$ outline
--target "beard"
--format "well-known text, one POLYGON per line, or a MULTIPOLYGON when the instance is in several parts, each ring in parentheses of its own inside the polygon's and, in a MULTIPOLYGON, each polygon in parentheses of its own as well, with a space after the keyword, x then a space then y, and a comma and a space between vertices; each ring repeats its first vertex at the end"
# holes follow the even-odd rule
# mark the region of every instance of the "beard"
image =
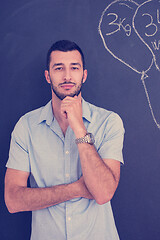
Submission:
MULTIPOLYGON (((79 95, 82 89, 83 81, 83 77, 81 81, 81 82, 77 87, 73 93, 68 94, 64 94, 59 92, 57 87, 52 84, 54 83, 50 80, 51 89, 57 97, 61 100, 62 100, 66 97, 68 96, 72 97, 77 96, 79 95)), ((64 82, 64 84, 70 84, 68 83, 74 84, 71 82, 64 82)))

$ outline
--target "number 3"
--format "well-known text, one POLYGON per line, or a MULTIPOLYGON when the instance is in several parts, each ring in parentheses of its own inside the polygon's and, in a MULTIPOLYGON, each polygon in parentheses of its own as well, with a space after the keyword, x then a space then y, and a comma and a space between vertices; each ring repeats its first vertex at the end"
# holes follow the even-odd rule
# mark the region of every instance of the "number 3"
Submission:
POLYGON ((146 24, 146 28, 153 26, 155 27, 155 30, 153 34, 149 34, 145 33, 146 36, 149 37, 154 36, 157 32, 158 28, 157 30, 157 25, 153 23, 153 18, 150 14, 146 13, 145 13, 141 16, 149 16, 150 20, 150 22, 147 26, 146 24))

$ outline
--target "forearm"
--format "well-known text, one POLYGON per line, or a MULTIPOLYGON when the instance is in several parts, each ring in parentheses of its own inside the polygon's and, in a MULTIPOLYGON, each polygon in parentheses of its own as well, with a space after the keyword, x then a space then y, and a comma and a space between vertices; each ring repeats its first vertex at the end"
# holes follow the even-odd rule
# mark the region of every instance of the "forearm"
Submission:
POLYGON ((78 144, 78 147, 80 158, 82 170, 85 183, 88 189, 93 196, 97 202, 97 203, 102 204, 111 200, 118 184, 118 181, 110 168, 101 158, 97 152, 94 146, 95 145, 90 145, 86 143, 81 143, 83 144, 78 144))
POLYGON ((6 204, 8 208, 8 210, 12 213, 23 211, 30 211, 42 209, 67 201, 77 197, 81 197, 83 195, 82 190, 83 189, 79 187, 78 182, 75 182, 75 183, 60 185, 47 188, 32 188, 17 186, 12 186, 6 195, 6 204))
MULTIPOLYGON (((115 191, 118 184, 119 177, 119 173, 120 165, 116 163, 110 159, 106 159, 109 161, 104 161, 99 155, 96 150, 94 146, 87 143, 78 143, 78 148, 81 164, 84 181, 89 191, 93 197, 99 204, 103 204, 111 199, 115 191), (116 177, 115 173, 116 171, 116 177)), ((62 102, 61 107, 62 116, 67 113, 68 122, 74 133, 76 139, 84 137, 86 135, 87 131, 84 124, 82 116, 82 107, 81 94, 77 97, 72 98, 67 96, 62 102)))

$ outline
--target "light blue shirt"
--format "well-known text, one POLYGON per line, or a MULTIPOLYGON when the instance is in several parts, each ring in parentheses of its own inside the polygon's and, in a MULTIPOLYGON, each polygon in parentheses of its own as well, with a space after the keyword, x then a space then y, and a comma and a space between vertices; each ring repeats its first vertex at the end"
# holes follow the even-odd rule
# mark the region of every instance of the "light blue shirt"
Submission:
MULTIPOLYGON (((30 172, 30 181, 31 187, 39 188, 71 183, 79 179, 82 174, 81 166, 77 146, 75 143, 75 134, 69 126, 64 137, 60 127, 53 115, 51 100, 46 106, 25 114, 17 123, 12 134, 9 157, 6 167, 29 172, 30 172)), ((117 240, 119 239, 114 220, 110 202, 103 205, 98 205, 95 200, 91 200, 83 198, 76 198, 69 201, 44 209, 32 212, 32 227, 31 240, 98 240, 117 240)), ((122 153, 124 130, 122 121, 118 115, 110 111, 105 110, 88 103, 83 100, 82 104, 83 110, 83 121, 88 132, 92 132, 95 138, 95 147, 102 158, 107 159, 114 159, 123 163, 123 158, 122 153)))

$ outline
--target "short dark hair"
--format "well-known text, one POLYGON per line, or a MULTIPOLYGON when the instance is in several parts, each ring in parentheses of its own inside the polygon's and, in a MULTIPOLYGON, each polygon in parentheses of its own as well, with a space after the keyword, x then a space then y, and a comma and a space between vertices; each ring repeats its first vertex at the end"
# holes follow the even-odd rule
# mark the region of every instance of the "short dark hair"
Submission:
POLYGON ((81 55, 83 65, 83 69, 85 69, 85 62, 84 55, 80 47, 74 42, 72 42, 68 40, 62 40, 55 42, 50 48, 48 51, 47 56, 46 66, 48 71, 49 71, 50 57, 52 52, 55 51, 59 51, 66 52, 75 50, 79 51, 79 52, 81 55))

